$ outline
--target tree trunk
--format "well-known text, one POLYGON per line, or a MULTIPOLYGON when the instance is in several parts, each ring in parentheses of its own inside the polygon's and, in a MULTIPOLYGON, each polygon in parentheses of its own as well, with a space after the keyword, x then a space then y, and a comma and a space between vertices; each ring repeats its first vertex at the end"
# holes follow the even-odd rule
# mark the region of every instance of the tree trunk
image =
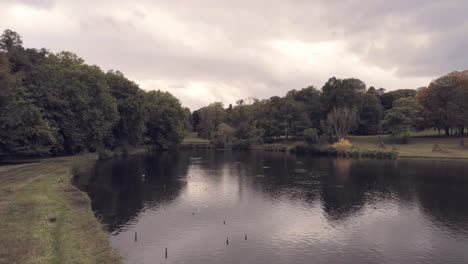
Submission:
POLYGON ((444 128, 445 132, 445 135, 448 136, 450 135, 450 129, 448 126, 444 128))

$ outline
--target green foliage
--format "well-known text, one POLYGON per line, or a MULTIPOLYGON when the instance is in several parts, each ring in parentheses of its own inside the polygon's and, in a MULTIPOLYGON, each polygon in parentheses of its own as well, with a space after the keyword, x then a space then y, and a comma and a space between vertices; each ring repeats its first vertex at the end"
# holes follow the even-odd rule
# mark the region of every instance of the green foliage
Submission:
POLYGON ((417 103, 416 98, 410 97, 401 98, 394 102, 393 108, 387 111, 385 115, 384 122, 384 126, 394 135, 407 135, 418 127, 418 123, 420 123, 423 121, 422 116, 422 107, 417 103))
POLYGON ((215 102, 194 112, 194 119, 195 131, 198 132, 199 136, 206 139, 211 139, 215 132, 218 125, 225 122, 226 114, 222 103, 215 102))
POLYGON ((356 108, 360 109, 362 102, 362 94, 366 91, 366 87, 365 83, 358 79, 350 78, 352 79, 338 79, 332 76, 325 84, 322 89, 323 92, 322 97, 323 104, 325 108, 325 112, 328 113, 334 108, 356 108))
POLYGON ((141 144, 147 135, 150 143, 164 149, 180 142, 184 130, 189 126, 188 121, 190 113, 187 108, 184 112, 178 100, 168 93, 154 92, 146 93, 117 70, 105 73, 98 67, 85 64, 84 60, 74 53, 68 52, 51 53, 44 49, 39 50, 23 48, 21 38, 16 32, 7 30, 0 39, 0 83, 0 156, 17 155, 70 154, 88 151, 106 151, 106 148, 124 148, 141 144))
POLYGON ((49 154, 50 146, 54 141, 52 134, 52 130, 44 119, 40 109, 35 106, 27 96, 23 89, 18 88, 13 76, 9 72, 10 69, 9 64, 4 54, 0 52, 0 133, 0 158, 4 156, 12 154, 17 155, 40 155, 49 154))
POLYGON ((143 93, 140 89, 137 84, 125 78, 123 74, 118 71, 109 71, 106 75, 106 79, 112 95, 116 100, 119 117, 118 122, 115 123, 112 130, 113 132, 113 146, 124 146, 128 145, 133 146, 139 145, 143 142, 145 130, 144 115, 144 100, 143 93))
POLYGON ((6 29, 2 35, 0 37, 0 50, 9 51, 16 47, 17 47, 21 46, 23 42, 22 41, 21 36, 16 32, 9 29, 6 29))
POLYGON ((363 103, 360 110, 358 126, 357 130, 358 134, 362 134, 367 135, 375 134, 379 132, 380 124, 384 113, 383 108, 378 97, 371 93, 364 93, 363 96, 363 103))
POLYGON ((314 128, 308 128, 303 131, 303 137, 305 141, 309 144, 314 144, 318 143, 319 139, 318 130, 314 128))
POLYGON ((230 126, 225 123, 220 123, 222 124, 219 124, 216 132, 212 140, 211 139, 211 143, 217 147, 228 147, 232 146, 234 140, 234 136, 235 130, 230 126))
POLYGON ((159 91, 152 91, 145 93, 145 109, 147 136, 150 143, 160 149, 168 149, 173 147, 181 142, 183 138, 185 130, 184 123, 184 112, 179 100, 169 93, 158 90, 159 91))
POLYGON ((251 145, 262 144, 263 142, 263 130, 251 125, 245 124, 243 124, 237 128, 235 132, 234 145, 238 147, 239 148, 246 149, 250 147, 251 145))
POLYGON ((444 129, 446 135, 450 135, 450 128, 456 128, 459 134, 462 134, 464 129, 468 124, 468 71, 462 72, 453 72, 435 80, 426 88, 421 88, 418 92, 417 97, 419 104, 424 106, 425 116, 430 126, 439 129, 444 129))
POLYGON ((408 97, 415 97, 416 95, 416 90, 412 89, 398 89, 400 90, 396 90, 385 93, 380 96, 381 103, 384 108, 384 110, 388 110, 392 108, 395 101, 401 98, 408 97))

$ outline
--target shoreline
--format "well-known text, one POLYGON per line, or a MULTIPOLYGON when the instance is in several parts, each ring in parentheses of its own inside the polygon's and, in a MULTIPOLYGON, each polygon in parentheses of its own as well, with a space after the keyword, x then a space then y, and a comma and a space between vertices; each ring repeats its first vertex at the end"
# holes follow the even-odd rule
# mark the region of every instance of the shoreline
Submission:
POLYGON ((86 193, 77 189, 72 183, 74 167, 78 163, 92 165, 97 158, 94 154, 93 156, 78 156, 42 159, 35 162, 0 166, 0 232, 2 236, 0 243, 0 263, 122 263, 123 259, 116 250, 111 247, 107 232, 92 211, 90 198, 86 193))
MULTIPOLYGON (((294 148, 290 145, 284 144, 265 144, 262 146, 255 146, 249 149, 239 151, 255 151, 274 152, 281 153, 300 154, 290 151, 294 148), (270 150, 264 146, 272 146, 274 145, 282 145, 284 149, 280 150, 270 150)), ((431 155, 414 155, 406 154, 399 152, 397 158, 397 159, 402 158, 436 159, 445 160, 449 159, 456 160, 468 160, 468 157, 450 156, 450 153, 436 153, 432 152, 431 155)), ((191 143, 187 144, 181 144, 179 149, 184 150, 192 150, 196 149, 201 150, 227 150, 224 148, 217 148, 210 144, 202 144, 191 143)), ((367 159, 364 157, 357 158, 353 157, 346 157, 334 155, 326 154, 311 154, 303 153, 306 155, 322 157, 348 158, 353 159, 367 159)), ((356 150, 363 151, 370 151, 377 150, 374 148, 356 148, 356 150)), ((368 159, 372 159, 374 158, 366 158, 368 159)))

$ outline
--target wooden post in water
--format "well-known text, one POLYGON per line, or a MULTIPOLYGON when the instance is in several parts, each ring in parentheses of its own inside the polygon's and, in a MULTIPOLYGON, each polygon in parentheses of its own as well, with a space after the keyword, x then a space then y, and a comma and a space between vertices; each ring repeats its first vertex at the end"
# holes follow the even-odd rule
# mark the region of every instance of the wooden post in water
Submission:
POLYGON ((245 233, 245 240, 247 240, 247 235, 245 233))
POLYGON ((135 242, 137 242, 137 232, 135 230, 135 242))
POLYGON ((229 245, 229 241, 227 236, 226 243, 228 245, 229 245))
POLYGON ((168 251, 166 247, 165 249, 165 257, 167 260, 168 256, 168 251))
POLYGON ((224 219, 223 222, 224 226, 226 223, 224 219))

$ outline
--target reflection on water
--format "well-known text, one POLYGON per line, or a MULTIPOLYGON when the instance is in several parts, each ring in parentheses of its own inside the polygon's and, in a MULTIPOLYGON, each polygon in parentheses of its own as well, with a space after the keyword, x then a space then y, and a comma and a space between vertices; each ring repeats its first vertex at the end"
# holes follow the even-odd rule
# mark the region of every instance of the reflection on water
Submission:
POLYGON ((91 171, 76 178, 76 185, 88 192, 92 200, 93 208, 107 226, 113 246, 117 248, 129 263, 468 263, 468 163, 463 161, 436 160, 411 160, 385 161, 318 158, 259 152, 182 151, 155 155, 145 155, 101 162, 91 171), (168 247, 168 259, 163 255, 168 247), (138 242, 133 238, 138 231, 138 242))

